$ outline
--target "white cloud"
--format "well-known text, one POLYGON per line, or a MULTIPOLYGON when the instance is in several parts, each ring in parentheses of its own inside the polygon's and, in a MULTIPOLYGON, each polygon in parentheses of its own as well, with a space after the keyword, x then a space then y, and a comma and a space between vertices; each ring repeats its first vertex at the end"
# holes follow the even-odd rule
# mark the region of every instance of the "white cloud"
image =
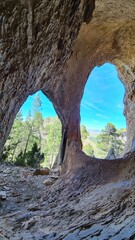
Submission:
POLYGON ((123 109, 124 107, 122 103, 118 104, 115 106, 120 109, 123 109))
POLYGON ((96 114, 96 116, 101 118, 108 119, 108 116, 107 116, 103 114, 96 114))
POLYGON ((101 108, 99 107, 94 103, 88 102, 86 101, 82 101, 81 106, 89 110, 95 110, 99 112, 103 112, 101 108))
POLYGON ((81 107, 86 109, 90 111, 92 109, 84 103, 81 103, 81 107))

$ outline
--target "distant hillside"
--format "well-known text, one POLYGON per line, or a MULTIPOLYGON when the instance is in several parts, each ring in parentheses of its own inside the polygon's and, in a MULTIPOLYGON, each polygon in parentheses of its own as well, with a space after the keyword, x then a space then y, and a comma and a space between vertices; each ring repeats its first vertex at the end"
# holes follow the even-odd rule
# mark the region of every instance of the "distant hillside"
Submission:
POLYGON ((95 137, 101 133, 101 131, 99 130, 88 129, 88 131, 90 135, 91 136, 95 137))

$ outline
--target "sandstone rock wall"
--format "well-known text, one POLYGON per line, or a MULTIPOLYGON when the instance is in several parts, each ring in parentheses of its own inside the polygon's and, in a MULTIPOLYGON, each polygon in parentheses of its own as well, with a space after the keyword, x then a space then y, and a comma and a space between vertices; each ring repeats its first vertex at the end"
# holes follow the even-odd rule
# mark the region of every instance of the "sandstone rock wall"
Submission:
POLYGON ((41 0, 38 1, 34 0, 6 0, 0 2, 0 98, 1 102, 0 113, 0 147, 1 149, 8 135, 14 119, 19 109, 28 96, 28 95, 32 94, 40 89, 49 97, 54 104, 61 118, 62 118, 61 108, 62 101, 66 101, 65 96, 63 96, 63 86, 64 82, 63 71, 65 61, 67 60, 71 51, 71 47, 80 27, 82 21, 89 22, 91 18, 94 7, 94 0, 88 0, 84 1, 80 0, 72 1, 64 1, 59 0, 55 1, 41 0))
POLYGON ((52 102, 62 123, 63 129, 63 134, 60 155, 61 164, 65 156, 65 166, 69 160, 69 156, 81 150, 80 123, 80 103, 88 76, 94 67, 108 62, 112 63, 117 67, 120 78, 125 87, 125 113, 127 124, 128 139, 125 151, 126 152, 135 150, 135 116, 134 112, 135 106, 135 21, 135 2, 132 0, 127 1, 119 0, 115 1, 107 0, 102 1, 96 0, 95 10, 92 19, 92 13, 94 9, 94 0, 61 1, 33 0, 7 0, 0 3, 0 45, 1 49, 0 54, 0 98, 1 102, 0 115, 0 149, 3 146, 7 137, 16 114, 28 95, 33 93, 41 89, 52 102))
MULTIPOLYGON (((134 1, 107 1, 96 1, 96 7, 91 22, 88 24, 83 23, 80 30, 73 49, 73 53, 67 64, 66 69, 68 77, 68 81, 74 81, 74 91, 78 90, 78 98, 80 102, 84 90, 84 86, 90 73, 95 66, 99 66, 107 62, 114 64, 118 70, 118 74, 120 79, 124 85, 125 89, 125 95, 124 100, 125 106, 124 113, 126 118, 127 124, 127 143, 125 148, 125 152, 129 152, 135 150, 135 106, 134 88, 135 88, 135 25, 135 15, 132 13, 135 9, 135 5, 134 1), (70 76, 69 73, 69 68, 70 70, 70 76)), ((70 146, 67 148, 67 152, 69 152, 70 146)), ((72 150, 72 143, 71 148, 72 150)), ((78 114, 79 117, 79 111, 78 114)))

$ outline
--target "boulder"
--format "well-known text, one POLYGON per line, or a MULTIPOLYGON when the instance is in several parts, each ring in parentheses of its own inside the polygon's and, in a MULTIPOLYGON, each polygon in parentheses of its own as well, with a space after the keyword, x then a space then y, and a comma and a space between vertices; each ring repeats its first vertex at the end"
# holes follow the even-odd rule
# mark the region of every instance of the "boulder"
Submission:
POLYGON ((44 175, 49 175, 50 171, 50 169, 46 167, 46 168, 41 169, 37 169, 33 172, 33 176, 44 175))

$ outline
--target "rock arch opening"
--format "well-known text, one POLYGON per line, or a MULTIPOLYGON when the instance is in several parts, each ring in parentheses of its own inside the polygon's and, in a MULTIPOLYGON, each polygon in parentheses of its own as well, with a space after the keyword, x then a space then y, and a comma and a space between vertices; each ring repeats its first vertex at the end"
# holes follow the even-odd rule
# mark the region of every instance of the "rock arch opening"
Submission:
POLYGON ((97 158, 102 158, 113 159, 118 158, 123 156, 126 140, 126 120, 124 114, 124 105, 123 100, 125 91, 124 87, 122 83, 119 79, 117 75, 117 71, 114 65, 109 63, 105 63, 105 64, 99 67, 95 67, 89 76, 87 82, 85 86, 83 97, 81 103, 81 131, 83 147, 83 151, 88 155, 93 156, 97 158))
POLYGON ((56 160, 59 150, 61 139, 61 123, 52 104, 46 96, 40 91, 39 91, 34 94, 29 96, 24 103, 17 114, 13 124, 8 138, 5 144, 2 156, 2 159, 5 161, 12 162, 20 166, 43 167, 47 167, 51 168, 56 160))

